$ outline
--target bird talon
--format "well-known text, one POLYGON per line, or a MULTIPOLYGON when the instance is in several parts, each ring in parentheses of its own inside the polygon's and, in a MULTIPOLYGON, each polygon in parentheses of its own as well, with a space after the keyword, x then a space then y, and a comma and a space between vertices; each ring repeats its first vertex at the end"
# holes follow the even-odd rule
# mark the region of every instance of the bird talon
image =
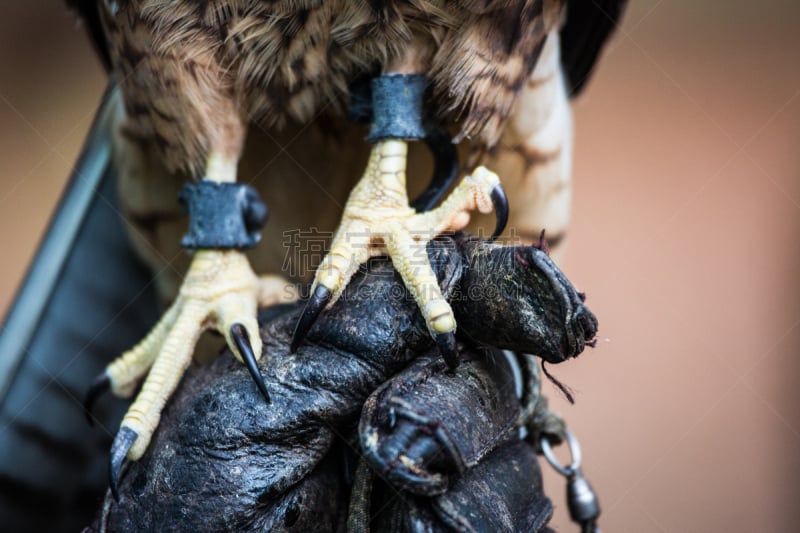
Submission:
POLYGON ((507 195, 501 185, 497 184, 493 188, 490 195, 494 207, 496 218, 496 226, 494 231, 489 240, 491 242, 495 241, 504 230, 507 224, 509 215, 509 207, 507 195))
POLYGON ((315 290, 297 324, 291 345, 294 352, 320 312, 340 295, 359 265, 372 257, 388 255, 423 314, 428 327, 449 367, 453 369, 459 364, 454 332, 456 325, 452 310, 444 296, 429 262, 420 260, 428 242, 441 233, 461 230, 469 222, 470 212, 476 210, 488 214, 493 208, 496 213, 496 226, 490 240, 494 240, 504 231, 509 215, 508 200, 496 174, 483 167, 478 168, 458 185, 439 206, 429 211, 419 212, 409 207, 406 186, 406 170, 407 144, 399 140, 384 140, 375 144, 365 174, 353 190, 345 207, 342 222, 333 240, 328 254, 317 270, 315 290))
POLYGON ((86 394, 83 404, 84 412, 90 427, 94 427, 94 419, 92 415, 92 412, 94 405, 99 397, 110 390, 111 386, 111 382, 107 373, 103 372, 94 379, 86 394))
MULTIPOLYGON (((164 407, 191 363, 195 346, 204 331, 217 331, 225 334, 226 343, 237 358, 246 365, 254 381, 267 402, 271 400, 257 364, 263 346, 256 319, 258 303, 281 301, 273 295, 284 286, 272 278, 257 279, 244 255, 236 250, 199 250, 195 255, 176 299, 161 320, 140 343, 107 366, 105 373, 107 380, 100 377, 87 394, 86 406, 89 410, 100 393, 108 387, 116 396, 127 396, 133 393, 137 385, 144 380, 140 392, 123 419, 121 426, 135 432, 135 438, 115 444, 115 453, 119 454, 123 443, 128 459, 137 461, 144 454, 157 428, 164 407)), ((115 457, 114 472, 118 472, 123 457, 115 457)))
POLYGON ((267 403, 272 403, 263 378, 258 368, 258 364, 249 339, 249 335, 245 327, 242 324, 236 323, 231 326, 230 331, 231 336, 248 370, 267 403))
POLYGON ((321 312, 328 304, 331 300, 333 295, 332 291, 323 285, 317 285, 312 295, 307 302, 302 314, 298 320, 293 335, 290 347, 292 353, 296 352, 297 349, 307 333, 313 325, 321 312))
POLYGON ((111 447, 110 461, 109 466, 109 485, 115 501, 119 501, 119 494, 118 485, 121 469, 128 452, 138 437, 138 434, 132 429, 126 426, 122 426, 116 436, 111 447))
POLYGON ((457 348, 455 333, 451 331, 449 332, 435 335, 435 341, 444 360, 450 370, 453 370, 459 366, 459 358, 457 348))

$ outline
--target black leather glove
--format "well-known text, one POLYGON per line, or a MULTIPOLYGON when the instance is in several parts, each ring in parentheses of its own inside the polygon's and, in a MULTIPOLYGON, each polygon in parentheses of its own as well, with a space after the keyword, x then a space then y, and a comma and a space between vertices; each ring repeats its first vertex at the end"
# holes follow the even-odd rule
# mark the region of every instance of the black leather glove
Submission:
POLYGON ((289 353, 289 343, 300 306, 273 307, 261 313, 264 353, 259 366, 273 403, 267 405, 247 372, 228 352, 204 368, 190 370, 168 406, 146 456, 123 469, 118 503, 108 495, 95 527, 111 531, 180 530, 208 531, 245 530, 339 531, 346 528, 349 514, 352 529, 366 528, 357 517, 399 530, 486 530, 539 530, 549 517, 550 503, 542 493, 538 467, 531 448, 519 439, 515 424, 519 414, 509 367, 496 351, 475 348, 482 345, 533 352, 554 363, 577 355, 594 335, 597 323, 580 296, 543 252, 534 247, 501 247, 461 235, 433 242, 428 253, 458 321, 462 364, 452 374, 446 371, 419 312, 390 263, 378 259, 355 277, 340 300, 317 321, 297 353, 289 353), (365 472, 376 473, 382 485, 367 497, 363 491, 365 472), (382 502, 387 512, 379 512, 376 502, 382 502))

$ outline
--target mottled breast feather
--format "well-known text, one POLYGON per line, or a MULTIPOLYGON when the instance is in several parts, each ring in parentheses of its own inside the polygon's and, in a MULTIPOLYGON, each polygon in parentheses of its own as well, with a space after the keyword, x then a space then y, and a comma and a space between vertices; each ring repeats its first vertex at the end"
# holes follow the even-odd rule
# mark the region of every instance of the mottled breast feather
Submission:
POLYGON ((560 22, 560 0, 239 0, 174 1, 128 0, 101 9, 113 64, 123 89, 129 118, 126 131, 130 137, 154 140, 170 168, 200 171, 209 146, 229 143, 232 147, 242 144, 236 122, 255 122, 264 128, 280 127, 288 121, 309 122, 323 114, 341 113, 347 101, 349 85, 359 78, 380 73, 385 64, 403 53, 412 43, 425 49, 424 63, 433 82, 434 105, 443 121, 462 124, 460 137, 491 146, 497 142, 518 93, 533 68, 547 32, 560 22))

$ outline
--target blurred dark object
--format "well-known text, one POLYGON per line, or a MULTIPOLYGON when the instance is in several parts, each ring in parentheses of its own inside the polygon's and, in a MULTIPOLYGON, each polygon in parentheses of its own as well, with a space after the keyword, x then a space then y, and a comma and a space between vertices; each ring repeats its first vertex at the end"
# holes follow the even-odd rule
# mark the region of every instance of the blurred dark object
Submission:
POLYGON ((111 67, 111 60, 105 34, 100 19, 99 10, 99 4, 101 0, 66 0, 66 4, 79 15, 86 27, 87 33, 106 71, 110 71, 111 67))
POLYGON ((567 2, 567 15, 566 22, 561 32, 561 57, 570 95, 574 97, 581 93, 589 79, 600 54, 604 50, 604 45, 619 25, 628 0, 573 0, 567 2))
MULTIPOLYGON (((118 213, 114 167, 106 165, 111 143, 98 142, 98 138, 108 139, 106 129, 108 117, 100 109, 77 167, 83 171, 74 173, 29 272, 7 316, 0 338, 0 409, 8 423, 0 434, 0 522, 8 531, 74 531, 86 524, 104 491, 106 458, 111 439, 109 433, 89 432, 78 402, 92 379, 124 345, 135 342, 157 318, 156 294, 149 272, 134 253, 118 213)), ((122 415, 124 402, 117 400, 96 411, 100 427, 116 427, 122 415)))

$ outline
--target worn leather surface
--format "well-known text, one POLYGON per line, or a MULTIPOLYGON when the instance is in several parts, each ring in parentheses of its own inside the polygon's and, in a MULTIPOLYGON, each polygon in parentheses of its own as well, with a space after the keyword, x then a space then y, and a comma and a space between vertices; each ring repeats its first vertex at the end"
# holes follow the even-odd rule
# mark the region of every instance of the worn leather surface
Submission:
MULTIPOLYGON (((273 402, 266 405, 245 368, 227 352, 206 367, 190 370, 165 411, 150 448, 141 460, 129 464, 120 481, 120 502, 110 501, 95 527, 105 525, 109 531, 195 530, 204 531, 291 530, 337 531, 343 527, 350 479, 341 449, 356 441, 356 425, 368 396, 420 356, 424 356, 388 386, 385 391, 433 370, 441 385, 418 388, 420 395, 408 397, 409 412, 427 412, 441 428, 456 423, 438 443, 448 447, 450 464, 441 466, 451 490, 467 480, 506 438, 513 443, 510 420, 517 417, 507 384, 508 370, 492 366, 473 347, 478 343, 522 349, 531 348, 551 359, 562 359, 579 333, 581 346, 595 334, 581 322, 581 314, 594 318, 582 305, 575 289, 548 269, 556 269, 541 251, 528 246, 515 249, 536 259, 521 264, 503 247, 461 237, 433 242, 428 253, 446 296, 466 295, 475 283, 499 285, 510 279, 532 288, 490 303, 508 322, 494 322, 495 334, 483 324, 479 333, 468 326, 486 315, 486 302, 479 299, 454 302, 464 362, 455 375, 445 374, 419 311, 388 262, 377 259, 355 277, 340 300, 309 330, 307 341, 293 354, 289 352, 290 336, 301 306, 285 306, 266 310, 262 316, 263 355, 259 366, 273 402)), ((507 490, 487 473, 477 474, 474 483, 493 485, 487 496, 508 503, 516 518, 511 521, 523 525, 540 502, 536 468, 525 466, 522 480, 515 482, 503 473, 495 476, 509 481, 507 490), (516 503, 516 490, 525 484, 537 497, 516 503)), ((428 509, 440 527, 473 503, 447 491, 448 498, 428 509)), ((464 494, 477 494, 473 488, 463 488, 464 494)), ((485 500, 486 509, 501 508, 485 500)))
POLYGON ((432 498, 404 495, 385 485, 376 489, 376 494, 372 509, 377 511, 372 523, 374 531, 397 533, 404 532, 462 531, 471 532, 550 532, 546 525, 552 515, 553 507, 549 498, 544 494, 540 468, 533 450, 526 442, 517 441, 506 444, 495 450, 476 466, 460 477, 447 492, 432 498))
POLYGON ((359 432, 364 457, 376 474, 372 510, 376 531, 541 531, 552 514, 552 503, 544 494, 539 467, 532 446, 520 440, 516 424, 520 405, 515 395, 513 375, 506 358, 493 349, 473 349, 462 350, 463 362, 451 373, 439 358, 431 354, 421 357, 378 389, 368 399, 363 409, 359 432))
POLYGON ((475 466, 496 447, 517 438, 518 430, 515 425, 520 409, 515 393, 513 374, 505 358, 493 350, 462 349, 461 354, 463 360, 458 368, 451 373, 436 352, 429 353, 418 359, 402 372, 383 385, 367 399, 362 412, 359 433, 362 451, 371 468, 396 488, 426 496, 444 493, 456 479, 475 466))

